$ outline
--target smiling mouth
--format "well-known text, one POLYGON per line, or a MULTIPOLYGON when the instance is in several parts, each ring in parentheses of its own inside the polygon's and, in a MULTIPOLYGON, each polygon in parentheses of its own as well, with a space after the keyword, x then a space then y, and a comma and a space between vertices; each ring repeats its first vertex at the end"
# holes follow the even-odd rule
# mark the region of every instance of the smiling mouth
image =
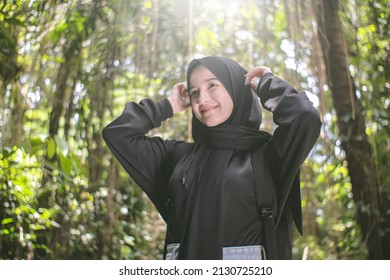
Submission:
POLYGON ((204 114, 202 115, 206 114, 211 111, 217 108, 219 106, 217 105, 213 106, 211 106, 209 107, 203 108, 200 110, 201 114, 204 114))

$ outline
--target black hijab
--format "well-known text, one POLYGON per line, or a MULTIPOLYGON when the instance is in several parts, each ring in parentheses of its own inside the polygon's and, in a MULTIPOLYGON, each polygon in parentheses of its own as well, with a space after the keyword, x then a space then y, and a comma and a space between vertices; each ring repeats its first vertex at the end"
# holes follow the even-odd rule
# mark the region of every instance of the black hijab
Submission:
MULTIPOLYGON (((271 137, 268 133, 259 131, 262 118, 260 105, 258 97, 254 94, 249 86, 245 86, 245 75, 247 71, 236 62, 228 58, 212 56, 194 60, 189 64, 187 72, 187 84, 190 88, 190 77, 192 72, 197 66, 202 65, 212 72, 223 85, 231 96, 234 105, 232 114, 225 122, 214 127, 208 127, 204 125, 193 115, 192 122, 192 133, 195 143, 194 147, 191 153, 183 159, 184 172, 183 177, 183 187, 188 188, 188 194, 186 203, 180 243, 179 259, 222 259, 223 237, 223 212, 223 195, 226 172, 234 151, 239 150, 253 151, 263 146, 271 137)), ((252 156, 252 166, 254 160, 252 156)))

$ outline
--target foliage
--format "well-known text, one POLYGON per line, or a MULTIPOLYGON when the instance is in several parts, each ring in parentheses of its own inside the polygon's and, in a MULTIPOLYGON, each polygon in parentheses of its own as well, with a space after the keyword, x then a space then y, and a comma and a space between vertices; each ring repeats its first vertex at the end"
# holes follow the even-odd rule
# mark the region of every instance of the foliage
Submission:
POLYGON ((0 156, 0 191, 2 206, 0 209, 1 225, 0 238, 0 251, 3 258, 32 258, 34 249, 39 248, 48 249, 46 245, 36 241, 41 231, 54 226, 59 226, 55 222, 53 218, 58 212, 55 208, 49 209, 39 207, 36 199, 42 173, 39 163, 36 157, 28 155, 21 148, 15 147, 13 149, 9 148, 5 148, 0 156))
MULTIPOLYGON (((172 0, 36 1, 5 1, 0 7, 0 259, 150 259, 161 258, 165 227, 155 208, 109 153, 100 136, 102 128, 120 113, 127 101, 148 98, 160 99, 168 95, 171 86, 185 78, 186 65, 191 58, 206 55, 228 55, 250 68, 255 65, 268 65, 276 73, 308 93, 320 110, 324 122, 322 135, 302 169, 302 186, 304 217, 304 237, 297 236, 294 245, 294 258, 301 259, 305 249, 310 259, 365 259, 367 254, 356 219, 356 208, 366 206, 354 204, 346 160, 338 136, 329 87, 323 77, 326 70, 320 61, 316 47, 316 28, 313 24, 313 1, 296 0, 199 1, 192 7, 187 6, 191 1, 172 0)), ((350 58, 349 65, 365 114, 367 130, 379 176, 385 209, 390 209, 390 174, 386 172, 390 164, 389 143, 389 58, 388 2, 384 0, 350 0, 343 2, 341 16, 345 28, 350 58)), ((150 135, 189 140, 190 115, 184 113, 181 118, 168 121, 160 128, 152 131, 150 135)), ((272 116, 264 113, 263 129, 273 130, 272 116)), ((384 231, 390 231, 389 220, 384 218, 384 231)))

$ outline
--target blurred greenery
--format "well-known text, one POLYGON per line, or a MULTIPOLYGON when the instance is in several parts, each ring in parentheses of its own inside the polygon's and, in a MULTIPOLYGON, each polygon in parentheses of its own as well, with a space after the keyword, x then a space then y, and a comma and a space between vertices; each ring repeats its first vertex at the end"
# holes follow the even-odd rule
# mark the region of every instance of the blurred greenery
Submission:
MULTIPOLYGON (((166 226, 150 202, 114 159, 101 138, 101 129, 120 114, 126 102, 146 98, 162 99, 174 84, 185 79, 186 66, 191 58, 209 55, 225 55, 237 60, 248 69, 256 65, 265 65, 298 88, 306 91, 321 114, 324 122, 321 136, 302 168, 302 183, 304 236, 296 235, 293 252, 296 259, 368 259, 367 244, 363 237, 357 217, 357 209, 370 211, 367 205, 355 204, 346 156, 342 147, 331 96, 331 86, 326 80, 327 71, 319 50, 314 12, 318 1, 299 0, 197 1, 166 0, 98 0, 68 1, 27 0, 23 1, 3 1, 0 5, 0 259, 161 259, 166 226)), ((340 2, 340 16, 345 32, 349 57, 348 65, 355 84, 359 103, 363 109, 367 135, 372 151, 371 157, 377 169, 377 178, 384 210, 382 236, 390 235, 389 117, 390 94, 388 53, 390 48, 388 26, 390 5, 384 0, 349 0, 340 2)), ((160 128, 152 131, 150 135, 189 140, 190 115, 183 113, 180 118, 168 121, 160 128)), ((273 131, 272 116, 264 112, 262 129, 273 131)))

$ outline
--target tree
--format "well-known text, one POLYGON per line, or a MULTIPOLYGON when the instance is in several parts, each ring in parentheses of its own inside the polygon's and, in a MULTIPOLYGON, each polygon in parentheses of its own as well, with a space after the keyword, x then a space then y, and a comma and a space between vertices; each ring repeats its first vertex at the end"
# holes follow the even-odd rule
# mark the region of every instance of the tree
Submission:
POLYGON ((319 30, 319 35, 328 76, 329 84, 332 92, 333 102, 337 117, 337 123, 343 149, 345 150, 349 174, 351 178, 353 196, 357 207, 357 216, 363 235, 364 241, 367 245, 370 259, 381 259, 389 257, 390 248, 383 240, 384 233, 381 225, 385 216, 376 166, 372 158, 372 150, 366 132, 365 119, 361 104, 357 96, 355 83, 349 71, 347 45, 341 21, 339 15, 339 2, 336 0, 322 0, 317 3, 315 10, 319 11, 316 13, 319 30))
MULTIPOLYGON (((207 55, 226 55, 239 61, 247 68, 257 65, 266 65, 297 88, 318 97, 318 106, 324 121, 322 136, 302 168, 302 186, 305 235, 294 242, 294 258, 301 258, 304 247, 311 247, 309 258, 320 259, 367 258, 366 242, 373 252, 382 243, 384 258, 388 258, 390 220, 380 211, 390 208, 390 196, 389 109, 389 9, 387 0, 348 0, 338 7, 335 1, 280 0, 216 1, 170 0, 127 0, 65 1, 28 0, 24 1, 0 1, 0 259, 152 259, 161 258, 165 227, 155 208, 120 166, 102 141, 101 130, 110 121, 120 114, 126 102, 150 98, 158 100, 166 96, 174 84, 185 79, 186 66, 191 58, 207 55), (366 174, 360 183, 359 173, 366 174), (324 69, 329 74, 326 82, 324 69)), ((191 112, 164 122, 161 128, 151 131, 150 135, 191 141, 191 112)), ((272 131, 274 126, 271 115, 264 112, 262 129, 272 131)))

